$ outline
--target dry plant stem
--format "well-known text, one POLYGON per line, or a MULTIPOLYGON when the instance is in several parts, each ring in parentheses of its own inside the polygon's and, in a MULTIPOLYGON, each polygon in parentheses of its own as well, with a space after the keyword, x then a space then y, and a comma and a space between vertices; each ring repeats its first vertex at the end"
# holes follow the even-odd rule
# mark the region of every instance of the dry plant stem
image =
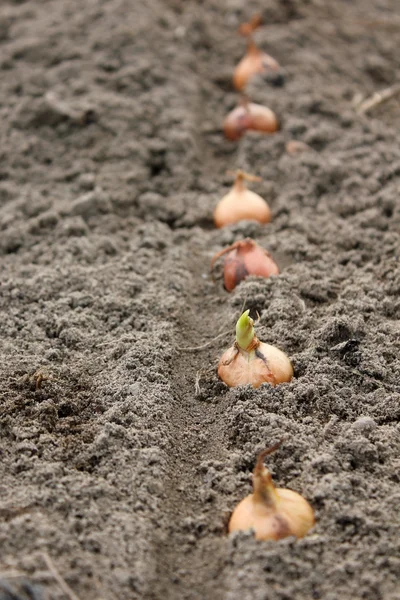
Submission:
POLYGON ((214 266, 216 261, 222 256, 233 249, 237 246, 238 242, 235 242, 235 243, 228 247, 223 249, 215 254, 213 257, 211 261, 210 270, 213 283, 215 283, 214 270, 214 266))
POLYGON ((279 441, 263 451, 258 455, 255 470, 257 472, 261 471, 264 465, 264 461, 266 457, 267 456, 273 453, 280 448, 281 445, 285 442, 287 438, 283 437, 279 441))
POLYGON ((400 21, 399 17, 392 15, 390 17, 378 19, 379 18, 373 19, 357 19, 353 21, 348 21, 348 24, 354 23, 358 25, 362 25, 363 27, 374 28, 379 27, 392 29, 396 29, 400 27, 400 21))
POLYGON ((215 337, 211 340, 199 346, 191 347, 177 347, 176 350, 180 351, 193 352, 200 351, 210 346, 217 340, 231 333, 231 331, 225 331, 215 337))
POLYGON ((248 173, 240 169, 239 169, 235 171, 231 171, 229 170, 225 173, 228 175, 234 177, 236 181, 240 181, 245 180, 251 182, 262 182, 262 178, 258 176, 251 174, 248 173))
POLYGON ((240 313, 242 314, 244 311, 247 300, 247 295, 246 295, 243 301, 240 313))
POLYGON ((197 370, 195 381, 195 396, 196 396, 200 395, 201 391, 200 385, 200 381, 202 373, 202 372, 200 369, 198 372, 197 370))
POLYGON ((250 21, 241 25, 238 30, 239 34, 245 37, 251 36, 252 33, 262 25, 262 15, 258 13, 251 17, 250 21))
POLYGON ((70 600, 80 600, 79 598, 68 585, 59 573, 50 557, 47 553, 41 553, 48 569, 51 573, 63 591, 70 600))
POLYGON ((270 471, 264 467, 264 461, 265 457, 277 450, 283 441, 281 440, 276 444, 260 453, 257 459, 253 474, 253 498, 267 505, 276 508, 278 497, 276 493, 276 489, 272 481, 272 477, 270 471))
POLYGON ((207 369, 201 369, 197 371, 195 379, 195 396, 200 396, 201 392, 200 382, 203 375, 207 375, 207 372, 211 374, 215 372, 215 367, 211 367, 207 369))
POLYGON ((26 573, 25 573, 21 571, 13 570, 9 570, 11 571, 0 571, 0 579, 15 579, 22 578, 26 577, 26 573))
POLYGON ((223 361, 224 366, 229 366, 235 359, 239 352, 239 348, 237 343, 235 340, 234 344, 234 348, 235 352, 228 360, 223 361))
POLYGON ((375 93, 360 104, 357 110, 358 114, 365 114, 371 111, 380 105, 386 102, 400 94, 400 84, 398 84, 385 89, 380 92, 375 93))

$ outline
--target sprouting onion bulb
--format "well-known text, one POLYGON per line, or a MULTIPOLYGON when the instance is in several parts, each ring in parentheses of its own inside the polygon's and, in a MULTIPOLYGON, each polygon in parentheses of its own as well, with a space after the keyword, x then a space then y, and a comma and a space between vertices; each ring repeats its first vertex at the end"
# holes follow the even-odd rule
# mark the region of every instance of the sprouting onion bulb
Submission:
POLYGON ((251 239, 247 238, 237 242, 215 254, 211 263, 211 270, 213 273, 214 264, 221 256, 225 255, 223 272, 224 286, 227 291, 231 291, 242 281, 247 277, 251 275, 258 276, 267 278, 268 276, 280 274, 278 267, 268 252, 251 239))
POLYGON ((256 46, 252 38, 249 37, 247 51, 245 55, 238 64, 234 71, 233 80, 234 87, 239 91, 243 91, 249 81, 254 75, 270 72, 276 72, 280 70, 280 65, 273 57, 264 52, 256 46))
POLYGON ((279 447, 279 443, 261 453, 258 457, 253 474, 253 493, 242 500, 232 513, 228 527, 229 532, 253 530, 256 538, 260 540, 279 540, 291 535, 302 539, 315 524, 315 519, 313 510, 309 503, 299 494, 289 489, 275 488, 269 470, 264 466, 263 462, 266 456, 274 451, 279 447))
POLYGON ((286 354, 274 346, 259 341, 255 334, 254 321, 249 316, 249 310, 246 310, 236 323, 236 339, 232 347, 225 351, 218 364, 218 377, 230 387, 251 384, 255 389, 265 382, 274 386, 281 383, 290 381, 293 376, 293 369, 290 361, 286 354))
POLYGON ((216 227, 220 228, 244 220, 250 220, 257 221, 264 224, 270 222, 271 218, 271 212, 269 206, 262 197, 248 189, 245 184, 245 180, 250 181, 262 181, 258 177, 251 175, 240 170, 236 172, 234 185, 231 189, 218 203, 214 212, 214 220, 216 227))
POLYGON ((265 106, 249 102, 247 99, 242 99, 241 103, 229 113, 224 120, 223 127, 225 137, 230 140, 236 141, 242 137, 248 130, 266 134, 272 134, 279 130, 279 120, 272 110, 265 106))

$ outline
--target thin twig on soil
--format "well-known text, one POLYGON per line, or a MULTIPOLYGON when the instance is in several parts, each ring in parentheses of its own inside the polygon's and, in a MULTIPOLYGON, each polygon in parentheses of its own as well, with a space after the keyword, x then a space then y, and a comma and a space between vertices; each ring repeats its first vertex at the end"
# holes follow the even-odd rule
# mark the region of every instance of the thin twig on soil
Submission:
POLYGON ((207 368, 198 370, 196 373, 195 384, 195 395, 196 397, 200 395, 201 395, 201 391, 200 382, 202 376, 205 375, 210 374, 215 372, 215 366, 207 368))
POLYGON ((197 370, 195 381, 195 396, 196 396, 200 395, 201 391, 200 385, 200 381, 202 372, 200 369, 198 372, 197 370))
POLYGON ((61 575, 60 575, 55 566, 51 558, 47 553, 43 552, 42 555, 48 569, 51 573, 65 594, 72 600, 80 600, 79 598, 68 585, 61 575))
POLYGON ((231 330, 222 333, 216 336, 216 337, 209 341, 199 346, 193 347, 177 347, 176 349, 180 351, 186 351, 191 352, 200 351, 212 345, 216 340, 220 339, 220 338, 232 333, 231 330))
POLYGON ((372 96, 363 101, 358 107, 357 112, 360 114, 365 114, 371 111, 380 105, 386 102, 400 94, 400 83, 383 90, 379 92, 375 92, 372 96))
POLYGON ((25 578, 27 574, 21 571, 13 570, 9 570, 11 571, 0 571, 0 579, 12 579, 25 578))

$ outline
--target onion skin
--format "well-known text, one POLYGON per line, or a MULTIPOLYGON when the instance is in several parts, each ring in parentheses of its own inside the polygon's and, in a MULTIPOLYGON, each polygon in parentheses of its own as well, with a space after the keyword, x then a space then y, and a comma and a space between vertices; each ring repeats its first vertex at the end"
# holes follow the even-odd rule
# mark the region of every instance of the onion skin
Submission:
POLYGON ((293 368, 289 359, 286 354, 274 346, 260 342, 254 332, 254 322, 249 316, 249 309, 241 315, 236 325, 236 341, 228 350, 223 353, 218 365, 218 375, 223 382, 230 387, 250 384, 257 389, 262 383, 268 383, 274 386, 291 380, 293 376, 293 368))
POLYGON ((304 537, 311 527, 310 526, 312 510, 308 502, 299 494, 291 490, 280 488, 276 488, 277 499, 277 509, 272 509, 264 502, 260 502, 251 494, 239 503, 234 512, 229 523, 229 532, 254 529, 256 539, 263 540, 279 540, 292 534, 298 538, 304 537))
POLYGON ((235 243, 215 255, 212 260, 211 270, 216 260, 224 254, 226 254, 224 261, 224 271, 223 276, 225 289, 230 292, 242 281, 247 277, 251 275, 268 278, 272 275, 278 275, 280 270, 268 252, 257 244, 250 238, 235 243))
POLYGON ((244 106, 238 106, 230 112, 227 116, 224 121, 223 128, 224 134, 226 138, 232 141, 236 141, 242 137, 246 130, 250 129, 252 123, 250 113, 244 106))
POLYGON ((257 340, 252 348, 248 350, 244 350, 234 345, 223 354, 219 362, 218 369, 218 376, 230 387, 251 384, 254 388, 258 388, 262 383, 268 383, 274 386, 291 380, 293 376, 293 368, 286 354, 274 346, 260 342, 257 340))
POLYGON ((278 119, 273 111, 266 107, 258 104, 250 103, 248 104, 251 118, 251 123, 249 129, 267 134, 274 133, 279 130, 279 123, 278 119))
POLYGON ((250 40, 246 54, 238 64, 234 72, 233 83, 236 90, 243 91, 250 79, 255 75, 270 72, 275 72, 280 70, 280 65, 273 57, 263 52, 250 40))
POLYGON ((267 107, 253 103, 244 103, 231 111, 224 120, 223 127, 224 134, 226 138, 232 141, 237 141, 244 135, 247 130, 255 131, 266 134, 272 134, 279 130, 280 125, 277 117, 274 112, 267 107))
POLYGON ((244 183, 244 179, 254 180, 254 178, 238 170, 235 182, 229 193, 222 198, 217 205, 214 212, 214 222, 217 228, 220 228, 244 220, 250 220, 257 221, 263 224, 267 223, 271 221, 271 212, 267 203, 257 194, 247 189, 244 183))
POLYGON ((315 524, 315 519, 313 510, 309 503, 299 494, 291 490, 282 488, 275 488, 270 472, 262 464, 265 455, 275 450, 277 446, 275 446, 259 455, 254 472, 253 482, 254 492, 242 500, 235 509, 232 514, 228 527, 229 532, 253 529, 256 539, 263 540, 273 540, 277 541, 285 537, 292 536, 302 539, 315 524))

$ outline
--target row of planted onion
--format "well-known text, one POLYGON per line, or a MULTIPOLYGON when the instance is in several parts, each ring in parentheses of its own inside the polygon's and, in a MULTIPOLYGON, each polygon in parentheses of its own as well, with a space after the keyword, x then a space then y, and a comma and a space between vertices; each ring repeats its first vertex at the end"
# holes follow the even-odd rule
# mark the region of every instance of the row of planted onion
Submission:
MULTIPOLYGON (((229 531, 253 530, 257 539, 268 540, 278 540, 288 536, 303 537, 315 523, 313 508, 301 495, 291 490, 275 488, 269 471, 264 465, 264 458, 278 448, 282 442, 278 442, 258 456, 253 475, 253 493, 240 502, 232 514, 228 526, 229 531)), ((279 349, 258 340, 254 328, 254 322, 247 309, 237 321, 235 342, 221 357, 218 367, 218 375, 229 387, 250 384, 257 389, 264 382, 274 386, 292 379, 293 369, 289 358, 279 349)), ((223 277, 225 290, 231 291, 244 279, 251 275, 265 277, 279 274, 279 269, 270 254, 253 240, 246 237, 217 253, 212 259, 211 268, 213 272, 215 262, 223 257, 223 277)), ((214 210, 214 220, 216 227, 223 227, 244 220, 252 220, 266 225, 271 219, 271 211, 265 200, 247 188, 246 181, 253 182, 261 180, 257 177, 238 170, 235 175, 235 182, 230 192, 221 199, 214 210)), ((224 122, 224 135, 232 141, 238 140, 249 130, 268 135, 279 130, 279 122, 275 114, 267 107, 253 103, 247 98, 241 98, 239 105, 229 113, 224 122)), ((247 53, 235 69, 233 83, 237 90, 243 92, 249 80, 255 75, 272 71, 279 71, 280 67, 277 61, 256 46, 252 34, 261 24, 261 19, 257 14, 250 22, 240 26, 239 33, 247 38, 247 53)))

